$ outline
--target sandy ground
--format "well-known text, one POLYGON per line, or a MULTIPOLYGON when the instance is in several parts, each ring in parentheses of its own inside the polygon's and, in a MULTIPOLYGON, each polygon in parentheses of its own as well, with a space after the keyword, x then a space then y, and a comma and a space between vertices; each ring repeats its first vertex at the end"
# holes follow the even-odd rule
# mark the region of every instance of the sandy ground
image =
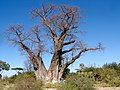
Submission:
MULTIPOLYGON (((120 90, 120 87, 98 87, 95 89, 100 90, 120 90)), ((58 90, 54 88, 50 88, 52 89, 43 89, 46 90, 58 90)))
POLYGON ((97 90, 120 90, 120 87, 97 87, 97 90))
MULTIPOLYGON (((120 87, 96 87, 96 90, 120 90, 120 87)), ((45 88, 43 90, 58 90, 56 88, 45 88)), ((2 90, 12 90, 7 88, 9 88, 9 86, 7 86, 3 89, 2 90)), ((11 86, 11 87, 13 87, 11 86)), ((0 89, 1 90, 1 89, 0 89)))
MULTIPOLYGON (((97 90, 120 90, 120 87, 97 87, 97 90)), ((52 89, 44 89, 47 90, 58 90, 54 88, 50 88, 52 89)))

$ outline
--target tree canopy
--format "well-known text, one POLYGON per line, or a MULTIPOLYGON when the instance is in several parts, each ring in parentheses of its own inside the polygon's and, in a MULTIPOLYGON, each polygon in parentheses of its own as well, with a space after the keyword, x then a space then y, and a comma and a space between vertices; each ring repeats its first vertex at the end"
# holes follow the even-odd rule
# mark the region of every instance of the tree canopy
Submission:
POLYGON ((1 60, 0 61, 0 77, 1 79, 3 70, 7 70, 7 72, 10 68, 10 65, 7 63, 1 60))
POLYGON ((9 70, 10 69, 10 65, 7 63, 1 60, 0 61, 0 71, 5 70, 9 70))

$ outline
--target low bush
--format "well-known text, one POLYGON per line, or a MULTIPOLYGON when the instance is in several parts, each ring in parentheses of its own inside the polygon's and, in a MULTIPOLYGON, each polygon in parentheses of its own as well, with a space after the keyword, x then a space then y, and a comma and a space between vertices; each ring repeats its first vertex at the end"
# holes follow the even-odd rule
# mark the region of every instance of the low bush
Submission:
POLYGON ((17 77, 16 73, 15 75, 12 76, 6 79, 10 82, 9 83, 15 84, 14 83, 17 77))
POLYGON ((9 81, 8 81, 4 79, 2 80, 0 80, 0 90, 15 90, 14 85, 15 84, 10 84, 9 81))
POLYGON ((62 84, 60 83, 45 83, 43 87, 44 88, 59 88, 57 89, 61 88, 62 84))
POLYGON ((75 75, 71 75, 66 78, 65 85, 64 83, 61 89, 62 90, 95 90, 94 86, 94 82, 90 79, 86 77, 82 77, 78 74, 73 74, 75 75))
POLYGON ((19 75, 17 77, 15 81, 15 90, 41 90, 42 89, 42 85, 43 85, 41 81, 36 81, 34 75, 33 74, 29 72, 30 73, 22 73, 19 75))

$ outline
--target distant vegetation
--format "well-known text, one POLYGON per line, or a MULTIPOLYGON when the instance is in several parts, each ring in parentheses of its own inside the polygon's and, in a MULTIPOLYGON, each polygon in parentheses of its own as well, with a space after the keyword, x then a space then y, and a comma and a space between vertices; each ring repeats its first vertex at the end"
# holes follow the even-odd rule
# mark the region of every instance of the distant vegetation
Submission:
POLYGON ((77 70, 77 73, 84 77, 92 78, 91 79, 96 82, 94 83, 98 86, 116 86, 116 87, 120 86, 120 63, 118 64, 115 62, 111 63, 107 64, 108 63, 105 64, 101 67, 97 67, 93 66, 89 67, 85 67, 85 66, 80 64, 80 68, 78 72, 77 70))
POLYGON ((8 90, 42 90, 44 88, 50 88, 50 87, 54 88, 58 88, 58 90, 95 90, 95 87, 102 86, 102 87, 106 86, 113 87, 119 87, 120 85, 120 62, 118 65, 116 62, 112 62, 114 63, 105 64, 101 67, 97 67, 93 66, 87 67, 83 64, 80 64, 80 66, 77 70, 76 68, 77 71, 73 73, 70 73, 70 69, 66 69, 66 73, 65 71, 64 74, 63 78, 62 78, 60 83, 49 83, 45 84, 45 83, 41 81, 37 81, 35 78, 35 75, 33 71, 28 71, 21 73, 17 74, 19 75, 14 75, 10 77, 5 77, 1 80, 0 81, 0 90, 3 90, 4 87, 8 88, 8 90))
POLYGON ((10 65, 7 63, 1 60, 0 61, 0 80, 2 78, 2 74, 3 70, 9 70, 10 69, 10 65))

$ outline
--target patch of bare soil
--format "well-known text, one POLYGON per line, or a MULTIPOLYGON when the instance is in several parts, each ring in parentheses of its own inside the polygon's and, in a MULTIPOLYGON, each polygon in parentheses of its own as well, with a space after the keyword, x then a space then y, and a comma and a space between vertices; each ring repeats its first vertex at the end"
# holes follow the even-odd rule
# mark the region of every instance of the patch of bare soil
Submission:
POLYGON ((97 90, 120 90, 120 87, 97 87, 97 90))

